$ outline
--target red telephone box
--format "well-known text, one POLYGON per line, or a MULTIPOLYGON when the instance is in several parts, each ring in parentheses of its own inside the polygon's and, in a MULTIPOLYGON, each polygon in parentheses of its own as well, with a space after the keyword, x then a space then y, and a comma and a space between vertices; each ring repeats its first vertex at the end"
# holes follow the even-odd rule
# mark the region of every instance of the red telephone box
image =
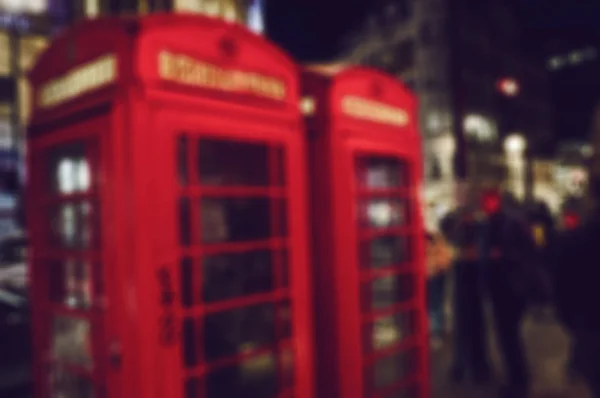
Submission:
POLYGON ((31 178, 28 207, 31 235, 36 397, 92 398, 134 398, 313 397, 312 332, 307 242, 304 146, 297 69, 293 62, 275 46, 240 27, 199 16, 179 15, 156 15, 138 19, 102 19, 83 23, 57 38, 32 72, 35 100, 34 115, 28 138, 28 162, 31 178))
POLYGON ((421 150, 417 127, 416 98, 394 78, 374 70, 359 68, 348 68, 332 75, 325 75, 308 69, 304 74, 303 108, 306 113, 311 153, 315 259, 314 264, 319 396, 323 398, 428 397, 428 337, 425 303, 424 231, 420 211, 419 187, 421 179, 421 150))

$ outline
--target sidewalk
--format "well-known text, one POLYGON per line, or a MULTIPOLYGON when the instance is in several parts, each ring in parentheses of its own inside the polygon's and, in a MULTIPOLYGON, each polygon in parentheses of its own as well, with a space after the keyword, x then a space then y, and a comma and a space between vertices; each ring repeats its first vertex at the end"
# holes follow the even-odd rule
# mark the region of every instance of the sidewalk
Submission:
MULTIPOLYGON (((568 338, 557 323, 553 321, 535 321, 531 315, 524 320, 523 332, 532 374, 532 398, 588 398, 589 394, 582 384, 571 385, 567 382, 564 371, 564 366, 568 356, 569 342, 568 338)), ((495 398, 499 383, 486 387, 457 386, 449 380, 448 373, 452 357, 450 344, 446 344, 443 348, 436 352, 432 353, 431 369, 432 385, 432 398, 495 398)), ((492 332, 490 338, 491 357, 495 370, 496 379, 502 378, 499 354, 495 344, 492 332)))

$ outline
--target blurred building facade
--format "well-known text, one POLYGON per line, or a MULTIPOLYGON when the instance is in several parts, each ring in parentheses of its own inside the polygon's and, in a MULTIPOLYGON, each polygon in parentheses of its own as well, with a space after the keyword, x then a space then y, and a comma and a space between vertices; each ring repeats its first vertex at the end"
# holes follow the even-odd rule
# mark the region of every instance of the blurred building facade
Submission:
POLYGON ((23 133, 29 116, 29 88, 27 74, 57 28, 58 19, 55 13, 56 9, 50 0, 0 0, 0 170, 18 167, 18 157, 24 153, 23 133))
POLYGON ((544 62, 549 73, 550 92, 552 101, 553 113, 553 120, 557 135, 561 140, 587 140, 591 132, 593 116, 595 108, 600 102, 600 76, 597 72, 600 68, 600 27, 596 26, 581 26, 565 28, 560 27, 548 28, 531 28, 528 33, 531 49, 544 62))
POLYGON ((19 206, 22 186, 25 176, 24 158, 25 152, 25 132, 30 112, 30 89, 27 75, 41 52, 45 49, 52 37, 62 24, 61 17, 61 3, 56 0, 0 0, 0 236, 11 233, 24 222, 19 206))
POLYGON ((264 31, 264 0, 68 0, 68 13, 70 21, 86 18, 93 18, 103 15, 118 15, 143 14, 157 12, 179 12, 198 13, 239 23, 247 26, 252 30, 261 35, 264 31))
POLYGON ((533 194, 534 198, 543 200, 548 206, 553 215, 558 215, 564 200, 564 194, 559 187, 560 182, 559 177, 559 167, 555 158, 551 157, 537 157, 532 159, 533 179, 533 194))
POLYGON ((456 169, 453 160, 456 150, 466 153, 468 175, 478 177, 483 184, 505 182, 508 173, 504 137, 515 134, 525 137, 528 153, 535 153, 538 144, 550 138, 550 106, 548 98, 548 74, 543 64, 530 57, 521 46, 521 22, 512 1, 492 0, 488 1, 472 0, 402 0, 381 2, 375 13, 368 18, 365 28, 349 41, 349 49, 342 58, 348 62, 375 66, 394 74, 418 94, 420 109, 420 126, 424 139, 426 195, 430 201, 441 202, 451 199, 456 169))

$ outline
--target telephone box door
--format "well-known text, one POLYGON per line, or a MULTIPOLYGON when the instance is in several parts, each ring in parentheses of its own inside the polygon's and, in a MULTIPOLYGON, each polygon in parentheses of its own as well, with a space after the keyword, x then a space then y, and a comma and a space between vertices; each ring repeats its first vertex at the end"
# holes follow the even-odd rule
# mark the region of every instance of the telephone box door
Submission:
POLYGON ((358 254, 353 261, 349 258, 347 263, 355 263, 358 268, 360 305, 359 323, 362 343, 361 368, 363 379, 364 397, 401 397, 422 398, 427 396, 424 388, 427 351, 424 346, 426 333, 426 316, 423 310, 424 292, 422 269, 422 248, 415 245, 421 239, 414 239, 421 234, 417 188, 417 172, 415 156, 383 145, 372 145, 365 141, 348 146, 347 163, 353 172, 352 196, 357 206, 358 222, 354 227, 348 225, 349 229, 355 231, 354 238, 358 254))
POLYGON ((177 275, 179 298, 176 310, 182 338, 179 349, 164 352, 164 358, 158 366, 168 366, 175 371, 174 383, 180 383, 185 397, 219 398, 248 396, 262 398, 312 396, 310 354, 305 355, 307 334, 310 330, 304 290, 307 282, 306 268, 298 266, 306 262, 305 223, 303 206, 302 149, 300 137, 272 127, 245 125, 241 128, 234 121, 208 117, 200 122, 196 116, 166 114, 159 124, 161 148, 167 148, 176 166, 163 175, 163 181, 171 188, 164 191, 164 200, 172 203, 177 215, 168 235, 173 237, 171 249, 176 261, 173 275, 177 275))
POLYGON ((104 180, 105 167, 103 155, 107 149, 108 116, 71 124, 67 127, 52 131, 45 130, 42 136, 29 138, 30 202, 29 210, 31 242, 34 249, 30 262, 32 282, 34 354, 37 358, 34 374, 38 397, 64 397, 93 398, 118 395, 109 390, 107 341, 109 321, 106 303, 113 302, 114 286, 106 282, 115 280, 108 262, 102 219, 108 212, 104 180))

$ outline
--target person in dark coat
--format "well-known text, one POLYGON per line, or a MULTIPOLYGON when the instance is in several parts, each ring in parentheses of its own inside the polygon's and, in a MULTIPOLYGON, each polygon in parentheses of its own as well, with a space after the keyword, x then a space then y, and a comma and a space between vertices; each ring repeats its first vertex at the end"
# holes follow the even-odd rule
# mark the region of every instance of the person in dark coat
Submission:
MULTIPOLYGON (((556 233, 555 224, 550 210, 545 202, 541 201, 534 204, 529 214, 529 222, 531 234, 535 248, 535 253, 538 263, 544 270, 549 277, 552 273, 550 255, 550 248, 552 248, 556 233)), ((553 319, 547 313, 551 303, 551 290, 547 290, 546 294, 542 294, 532 297, 535 305, 537 305, 537 311, 536 315, 538 320, 553 319)))
POLYGON ((453 266, 454 280, 453 314, 454 318, 454 361, 451 371, 452 378, 458 382, 462 381, 468 378, 476 382, 485 382, 489 380, 490 374, 487 345, 487 335, 484 316, 482 283, 479 251, 482 222, 478 204, 473 202, 474 193, 472 188, 465 184, 458 187, 457 192, 457 208, 442 220, 440 228, 446 239, 454 248, 456 253, 453 266))
POLYGON ((595 203, 587 221, 575 229, 563 232, 556 240, 552 256, 555 271, 554 286, 554 298, 558 316, 570 334, 572 341, 572 358, 579 374, 586 380, 594 398, 600 398, 600 312, 598 304, 598 281, 600 281, 600 262, 598 250, 600 239, 600 207, 598 203, 600 196, 600 177, 595 177, 591 183, 591 194, 595 203))
POLYGON ((533 262, 534 246, 527 225, 501 205, 488 213, 483 240, 482 254, 486 277, 486 284, 492 306, 495 327, 498 344, 506 370, 507 382, 506 390, 507 396, 516 398, 527 395, 529 384, 528 368, 521 333, 522 320, 526 309, 531 287, 528 282, 530 278, 527 268, 536 266, 533 262))
POLYGON ((427 298, 431 338, 430 343, 430 349, 435 350, 441 347, 446 323, 444 308, 448 271, 452 261, 452 255, 451 250, 448 245, 440 234, 426 233, 427 245, 427 258, 428 272, 427 289, 427 298))

